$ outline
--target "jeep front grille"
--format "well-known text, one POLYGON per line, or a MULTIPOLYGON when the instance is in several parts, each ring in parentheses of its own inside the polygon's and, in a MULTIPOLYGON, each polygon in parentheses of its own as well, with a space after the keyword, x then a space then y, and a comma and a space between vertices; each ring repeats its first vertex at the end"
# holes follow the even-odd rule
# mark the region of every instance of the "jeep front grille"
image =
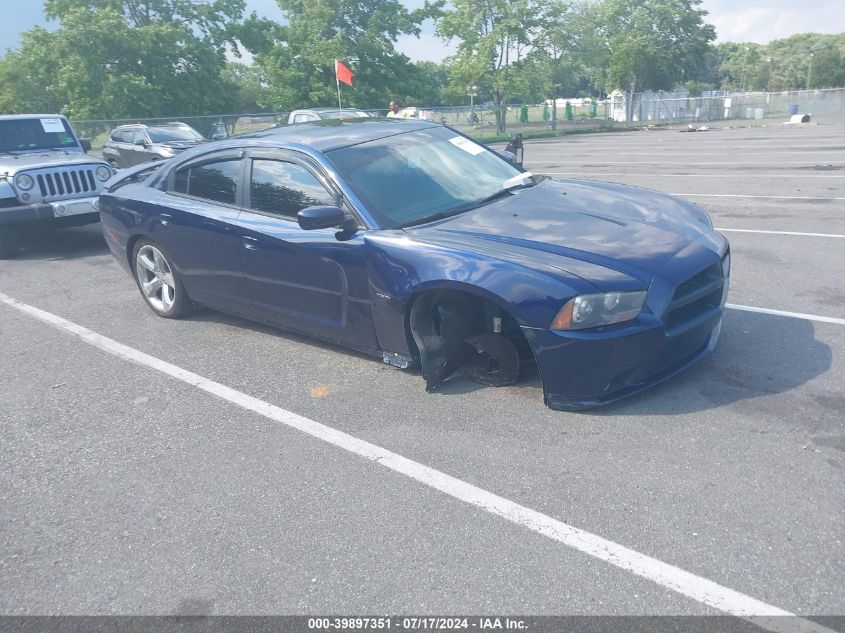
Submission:
POLYGON ((86 166, 78 168, 65 168, 50 170, 41 170, 34 174, 42 197, 46 201, 57 199, 70 198, 85 195, 94 195, 98 189, 94 174, 94 168, 86 166))

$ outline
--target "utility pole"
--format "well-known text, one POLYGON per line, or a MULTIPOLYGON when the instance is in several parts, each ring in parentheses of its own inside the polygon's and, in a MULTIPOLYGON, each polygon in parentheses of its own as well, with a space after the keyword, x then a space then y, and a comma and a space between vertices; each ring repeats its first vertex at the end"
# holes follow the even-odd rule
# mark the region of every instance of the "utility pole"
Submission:
POLYGON ((809 56, 808 65, 807 80, 806 89, 809 90, 811 83, 812 61, 813 61, 814 53, 810 53, 809 56))
POLYGON ((767 56, 766 59, 768 66, 767 92, 771 92, 772 67, 772 63, 773 59, 771 56, 767 56))
POLYGON ((477 94, 478 87, 474 85, 467 88, 467 94, 470 98, 470 114, 469 118, 471 124, 473 120, 474 108, 474 98, 477 94))

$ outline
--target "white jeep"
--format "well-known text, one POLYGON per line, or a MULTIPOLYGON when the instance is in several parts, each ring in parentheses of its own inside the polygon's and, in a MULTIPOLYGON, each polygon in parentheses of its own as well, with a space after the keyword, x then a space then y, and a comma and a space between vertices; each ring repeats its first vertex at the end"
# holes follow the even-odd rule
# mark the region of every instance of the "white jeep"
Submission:
POLYGON ((114 170, 105 162, 87 155, 91 147, 90 141, 78 139, 65 118, 59 115, 27 115, 0 115, 0 258, 6 258, 15 254, 18 250, 22 230, 29 227, 36 228, 50 226, 76 226, 99 221, 98 196, 105 182, 114 174, 114 170))

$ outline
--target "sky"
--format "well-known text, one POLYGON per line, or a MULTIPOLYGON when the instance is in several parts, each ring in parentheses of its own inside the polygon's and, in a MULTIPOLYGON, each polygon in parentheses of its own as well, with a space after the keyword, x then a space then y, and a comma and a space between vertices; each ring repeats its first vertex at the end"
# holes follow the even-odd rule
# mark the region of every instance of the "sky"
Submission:
MULTIPOLYGON (((793 0, 703 0, 702 7, 710 13, 705 20, 714 25, 717 32, 717 42, 734 41, 750 41, 762 44, 801 32, 832 33, 845 32, 845 0, 807 0, 800 2, 793 0)), ((4 15, 0 27, 0 52, 19 45, 20 33, 37 25, 50 26, 43 18, 42 3, 38 0, 0 0, 0 15, 4 15)), ((396 48, 416 61, 423 60, 440 61, 454 51, 454 47, 443 42, 433 34, 433 26, 430 22, 423 25, 421 37, 401 36, 396 48)), ((282 14, 275 0, 246 0, 248 14, 253 11, 267 18, 280 19, 282 14)), ((403 4, 413 9, 422 5, 422 0, 404 0, 403 4)))

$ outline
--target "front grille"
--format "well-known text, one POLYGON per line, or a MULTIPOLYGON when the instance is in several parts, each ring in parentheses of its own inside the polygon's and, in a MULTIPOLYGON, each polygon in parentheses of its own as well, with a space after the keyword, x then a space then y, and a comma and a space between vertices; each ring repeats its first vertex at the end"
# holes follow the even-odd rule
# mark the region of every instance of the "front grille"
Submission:
POLYGON ((720 308, 724 282, 721 263, 715 263, 681 283, 676 289, 666 314, 666 325, 667 333, 671 335, 682 331, 711 314, 720 308))
POLYGON ((97 191, 97 182, 95 178, 93 167, 87 166, 78 168, 64 168, 49 170, 41 170, 33 174, 38 185, 42 198, 46 201, 90 195, 94 195, 97 191))

